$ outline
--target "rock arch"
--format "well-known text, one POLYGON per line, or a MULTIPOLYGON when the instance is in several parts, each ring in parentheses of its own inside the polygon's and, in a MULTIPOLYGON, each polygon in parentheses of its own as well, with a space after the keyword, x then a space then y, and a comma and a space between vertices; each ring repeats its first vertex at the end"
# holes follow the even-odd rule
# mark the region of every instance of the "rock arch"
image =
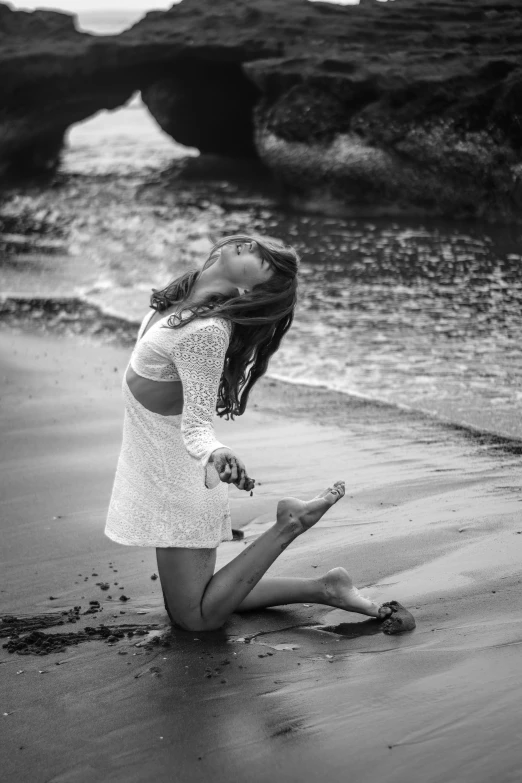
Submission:
POLYGON ((420 209, 427 214, 521 221, 522 139, 519 105, 522 83, 522 19, 518 0, 395 0, 394 4, 367 0, 355 7, 291 0, 186 0, 166 11, 150 12, 132 28, 118 35, 100 37, 77 31, 73 16, 49 11, 19 12, 0 2, 0 176, 8 170, 53 170, 67 128, 101 110, 121 107, 139 89, 150 112, 163 129, 181 143, 209 152, 242 158, 261 158, 301 208, 335 202, 351 214, 361 203, 382 213, 420 209))
POLYGON ((196 60, 184 59, 176 64, 176 72, 142 89, 142 100, 160 127, 179 143, 198 148, 203 153, 251 158, 257 156, 254 140, 253 110, 260 97, 260 91, 246 76, 238 63, 218 63, 207 60, 196 60))

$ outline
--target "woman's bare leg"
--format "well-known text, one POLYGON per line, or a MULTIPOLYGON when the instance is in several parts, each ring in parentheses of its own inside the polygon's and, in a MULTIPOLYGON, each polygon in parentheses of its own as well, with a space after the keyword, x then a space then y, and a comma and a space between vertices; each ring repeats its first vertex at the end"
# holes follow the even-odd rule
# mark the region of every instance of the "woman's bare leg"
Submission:
POLYGON ((293 498, 287 498, 279 502, 276 523, 239 554, 236 558, 213 575, 216 557, 216 549, 193 549, 173 548, 157 549, 158 570, 169 615, 173 622, 188 630, 211 630, 221 627, 232 612, 296 602, 310 602, 321 603, 381 618, 387 617, 391 610, 381 609, 368 599, 361 597, 353 587, 346 571, 342 568, 334 569, 318 579, 275 578, 262 580, 263 575, 282 552, 295 538, 314 525, 337 500, 344 495, 344 483, 338 482, 307 503, 293 498))
POLYGON ((292 541, 316 523, 344 494, 344 482, 338 482, 307 503, 294 498, 286 498, 278 503, 276 523, 246 548, 233 560, 213 575, 216 556, 215 549, 157 548, 158 570, 169 613, 175 623, 189 630, 211 630, 221 627, 256 585, 270 566, 292 541))
POLYGON ((264 577, 234 611, 238 612, 247 611, 260 608, 300 602, 317 603, 355 612, 382 619, 390 614, 390 610, 384 608, 377 603, 359 593, 346 570, 341 567, 337 567, 316 578, 294 578, 282 577, 276 578, 264 577))
POLYGON ((312 578, 272 577, 264 576, 234 611, 238 613, 273 606, 296 603, 325 603, 325 591, 319 580, 312 578))

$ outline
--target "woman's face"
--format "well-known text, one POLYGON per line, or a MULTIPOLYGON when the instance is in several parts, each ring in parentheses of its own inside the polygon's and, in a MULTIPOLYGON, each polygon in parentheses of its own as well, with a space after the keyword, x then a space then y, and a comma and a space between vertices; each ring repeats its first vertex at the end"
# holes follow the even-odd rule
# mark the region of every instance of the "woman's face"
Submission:
POLYGON ((248 292, 256 285, 267 281, 273 276, 273 271, 269 263, 262 258, 256 241, 243 241, 235 240, 224 245, 220 249, 220 261, 229 281, 242 291, 248 292))

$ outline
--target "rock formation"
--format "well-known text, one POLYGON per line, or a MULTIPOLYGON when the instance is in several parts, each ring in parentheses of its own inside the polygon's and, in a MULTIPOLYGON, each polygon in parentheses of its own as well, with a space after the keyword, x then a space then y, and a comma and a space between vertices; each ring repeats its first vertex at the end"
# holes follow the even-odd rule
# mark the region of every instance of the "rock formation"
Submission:
POLYGON ((0 170, 17 173, 55 167, 67 127, 102 109, 123 105, 138 88, 157 123, 176 140, 205 152, 240 157, 260 157, 273 172, 292 206, 346 214, 417 213, 507 221, 522 221, 522 16, 519 0, 364 0, 358 7, 300 0, 186 0, 167 11, 153 11, 120 36, 100 37, 76 31, 73 16, 48 11, 22 12, 0 3, 0 170))

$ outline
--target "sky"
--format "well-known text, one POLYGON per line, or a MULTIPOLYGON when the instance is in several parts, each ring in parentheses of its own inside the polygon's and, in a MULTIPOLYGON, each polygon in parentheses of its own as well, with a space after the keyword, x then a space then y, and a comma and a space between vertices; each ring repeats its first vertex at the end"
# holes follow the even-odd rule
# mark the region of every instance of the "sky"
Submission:
MULTIPOLYGON (((115 10, 126 11, 141 11, 170 8, 177 0, 135 0, 57 0, 54 2, 51 0, 43 1, 39 3, 23 2, 7 0, 14 8, 32 10, 35 8, 51 8, 76 13, 82 11, 98 11, 102 10, 109 11, 115 10)), ((359 0, 336 0, 342 4, 357 4, 359 0)))
MULTIPOLYGON (((87 32, 111 35, 122 31, 138 21, 147 11, 167 9, 183 0, 43 0, 35 3, 22 0, 6 0, 16 10, 33 10, 37 8, 47 8, 76 14, 78 19, 78 29, 87 32)), ((353 5, 358 4, 359 0, 326 0, 330 2, 345 5, 353 5)))
POLYGON ((102 10, 107 11, 117 10, 122 11, 135 11, 162 9, 169 8, 174 4, 175 0, 152 0, 148 3, 147 0, 57 0, 54 2, 50 0, 35 3, 6 0, 10 5, 17 9, 32 10, 36 8, 50 8, 75 13, 82 11, 98 11, 102 10))
POLYGON ((37 8, 51 9, 75 14, 78 20, 77 28, 81 31, 103 35, 110 35, 119 33, 136 23, 149 10, 163 10, 171 7, 181 0, 41 0, 41 2, 24 2, 24 0, 6 0, 15 10, 33 10, 37 8))

